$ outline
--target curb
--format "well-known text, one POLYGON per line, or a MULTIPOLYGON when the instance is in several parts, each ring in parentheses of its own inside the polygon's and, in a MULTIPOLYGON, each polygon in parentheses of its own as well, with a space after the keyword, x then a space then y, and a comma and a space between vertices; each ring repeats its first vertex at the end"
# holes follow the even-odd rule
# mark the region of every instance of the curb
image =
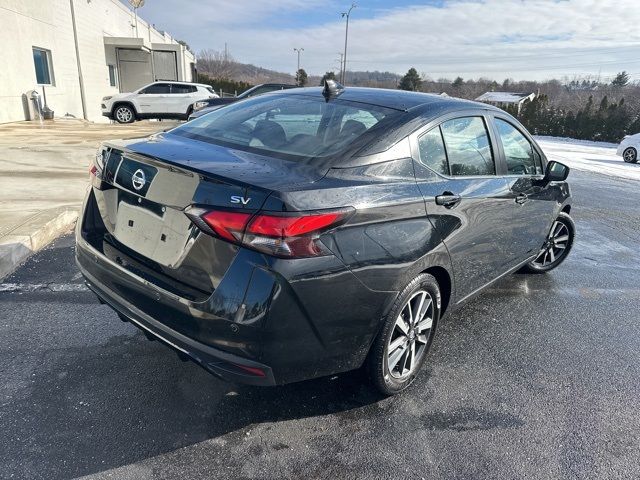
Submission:
POLYGON ((16 227, 0 238, 0 281, 15 271, 17 267, 31 255, 46 246, 56 238, 71 229, 77 220, 79 213, 79 207, 61 207, 41 212, 30 218, 24 223, 16 227))

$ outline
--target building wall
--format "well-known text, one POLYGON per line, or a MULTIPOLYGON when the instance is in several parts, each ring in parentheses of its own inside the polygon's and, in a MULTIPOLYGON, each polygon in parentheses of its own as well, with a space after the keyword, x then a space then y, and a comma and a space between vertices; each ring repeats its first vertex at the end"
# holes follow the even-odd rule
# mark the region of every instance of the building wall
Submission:
MULTIPOLYGON (((38 88, 31 47, 39 47, 51 51, 54 86, 45 87, 48 106, 55 111, 56 118, 68 113, 79 118, 83 117, 78 70, 73 32, 70 1, 73 1, 78 37, 79 55, 85 90, 87 117, 89 121, 109 121, 100 114, 101 97, 119 92, 118 87, 110 87, 108 64, 116 64, 116 47, 104 45, 104 37, 136 37, 134 13, 117 0, 0 0, 0 43, 2 47, 0 75, 0 123, 25 120, 22 94, 35 88, 42 95, 42 86, 38 88)), ((194 61, 193 55, 166 33, 157 30, 138 17, 138 37, 144 38, 147 44, 157 44, 177 52, 178 80, 192 81, 189 63, 194 61)))

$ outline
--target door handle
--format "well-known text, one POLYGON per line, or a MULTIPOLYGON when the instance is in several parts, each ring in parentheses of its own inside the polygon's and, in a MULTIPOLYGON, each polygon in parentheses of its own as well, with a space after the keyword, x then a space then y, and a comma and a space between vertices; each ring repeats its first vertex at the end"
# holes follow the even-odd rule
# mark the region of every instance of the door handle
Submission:
POLYGON ((515 199, 516 203, 522 205, 528 201, 528 195, 524 194, 525 193, 521 193, 517 195, 515 199))
POLYGON ((458 204, 461 200, 461 196, 450 192, 442 192, 444 193, 435 197, 435 203, 438 205, 444 206, 448 208, 451 208, 458 204))

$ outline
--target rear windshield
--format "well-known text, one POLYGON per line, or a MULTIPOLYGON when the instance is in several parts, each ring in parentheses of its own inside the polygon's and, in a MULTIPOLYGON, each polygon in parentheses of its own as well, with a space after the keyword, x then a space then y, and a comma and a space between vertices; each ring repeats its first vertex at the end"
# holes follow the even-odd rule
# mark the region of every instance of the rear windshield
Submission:
POLYGON ((268 95, 249 99, 221 108, 174 129, 169 133, 208 142, 260 153, 279 153, 303 159, 329 156, 343 150, 373 126, 399 112, 393 109, 335 99, 327 102, 322 98, 301 96, 268 95))

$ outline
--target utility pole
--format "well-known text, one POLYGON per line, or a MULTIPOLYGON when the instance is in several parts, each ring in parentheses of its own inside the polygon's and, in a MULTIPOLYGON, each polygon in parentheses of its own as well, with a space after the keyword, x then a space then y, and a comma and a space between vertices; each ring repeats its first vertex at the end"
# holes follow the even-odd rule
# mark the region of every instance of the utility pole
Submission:
POLYGON ((344 50, 343 62, 343 66, 341 78, 341 83, 344 84, 345 80, 347 64, 347 50, 348 32, 349 20, 351 11, 357 6, 354 1, 351 6, 347 12, 342 12, 341 14, 342 18, 346 17, 345 41, 344 50))
POLYGON ((338 53, 339 57, 340 55, 339 77, 338 77, 341 81, 342 84, 342 80, 343 62, 344 54, 341 52, 338 53))
POLYGON ((303 50, 304 52, 304 48, 293 48, 294 51, 297 52, 297 66, 296 75, 300 68, 300 55, 303 50))

